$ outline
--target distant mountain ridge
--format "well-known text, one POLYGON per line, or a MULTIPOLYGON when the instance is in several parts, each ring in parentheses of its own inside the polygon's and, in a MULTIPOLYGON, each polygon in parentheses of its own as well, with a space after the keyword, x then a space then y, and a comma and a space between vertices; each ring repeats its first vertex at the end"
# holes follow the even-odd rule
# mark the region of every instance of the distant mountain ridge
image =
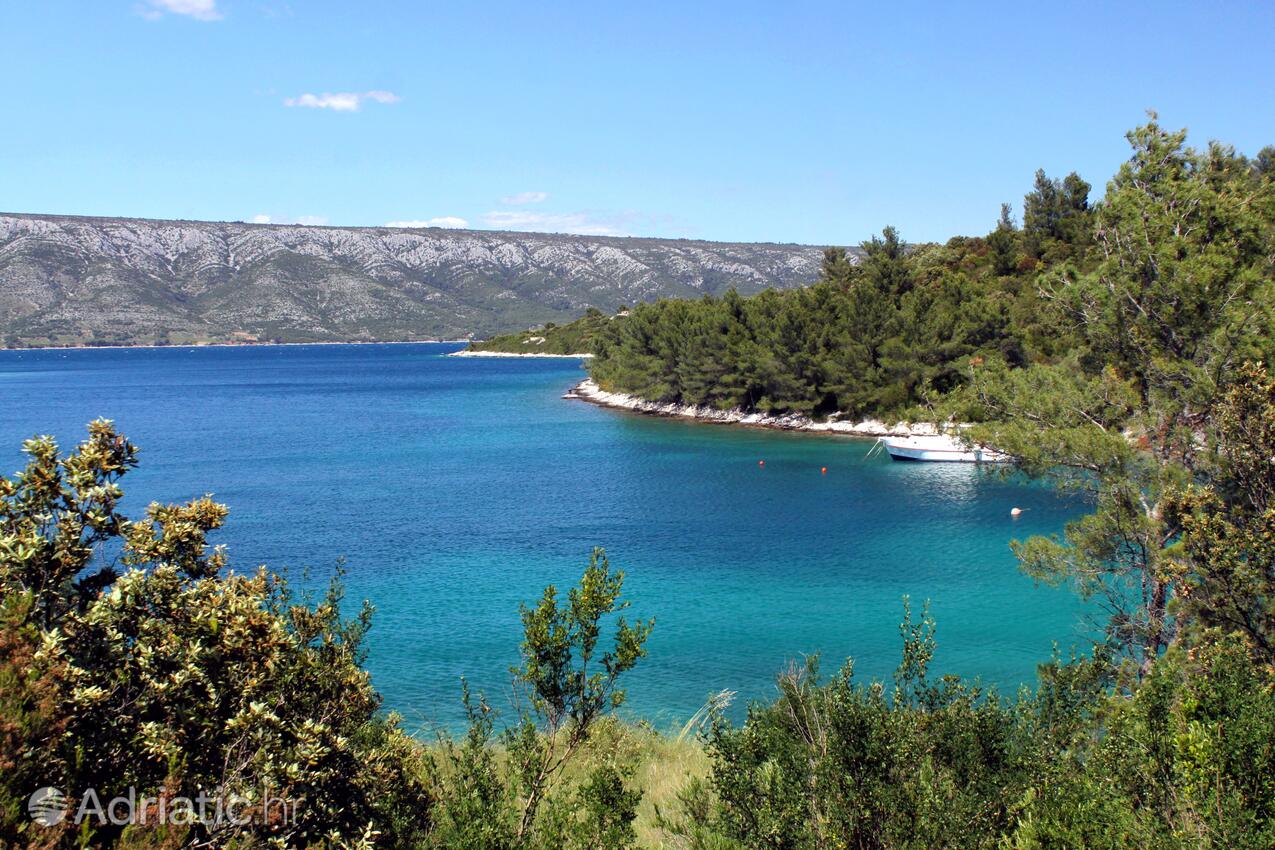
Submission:
POLYGON ((489 335, 577 317, 590 305, 609 312, 622 305, 663 297, 698 297, 735 287, 742 293, 804 285, 817 278, 823 248, 810 246, 460 230, 306 226, 0 213, 0 338, 6 345, 107 344, 174 342, 397 340, 489 335))

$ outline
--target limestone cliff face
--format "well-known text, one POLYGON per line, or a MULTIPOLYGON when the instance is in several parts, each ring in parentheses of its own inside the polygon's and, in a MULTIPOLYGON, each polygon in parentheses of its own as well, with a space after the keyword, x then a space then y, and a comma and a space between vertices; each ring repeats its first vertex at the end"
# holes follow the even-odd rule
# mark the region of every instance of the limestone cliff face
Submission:
POLYGON ((432 229, 351 228, 9 214, 0 214, 0 339, 10 344, 60 344, 94 342, 216 341, 246 339, 293 341, 404 339, 492 334, 575 317, 591 305, 607 311, 641 300, 719 294, 734 286, 743 294, 810 283, 818 276, 821 247, 432 229))

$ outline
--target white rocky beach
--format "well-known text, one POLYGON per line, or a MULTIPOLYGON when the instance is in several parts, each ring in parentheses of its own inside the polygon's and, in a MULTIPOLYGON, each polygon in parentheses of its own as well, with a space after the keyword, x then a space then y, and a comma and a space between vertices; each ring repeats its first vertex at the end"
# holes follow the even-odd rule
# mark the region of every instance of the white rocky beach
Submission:
POLYGON ((464 349, 456 352, 452 352, 447 356, 456 357, 501 358, 565 358, 572 359, 591 358, 595 355, 590 353, 562 354, 531 352, 501 352, 464 349))
POLYGON ((817 432, 869 437, 931 435, 938 433, 933 423, 913 423, 901 422, 889 424, 879 420, 865 420, 857 422, 832 420, 818 421, 796 414, 779 416, 747 411, 740 409, 721 410, 707 406, 655 402, 628 394, 608 392, 602 389, 591 379, 586 379, 575 386, 565 394, 564 398, 578 399, 603 406, 652 415, 693 419, 704 422, 742 425, 783 430, 817 432))

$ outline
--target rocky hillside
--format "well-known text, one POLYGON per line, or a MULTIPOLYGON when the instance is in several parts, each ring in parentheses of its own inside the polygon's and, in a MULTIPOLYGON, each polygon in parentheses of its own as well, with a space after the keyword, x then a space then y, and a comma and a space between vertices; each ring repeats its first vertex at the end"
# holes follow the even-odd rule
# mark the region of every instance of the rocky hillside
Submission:
POLYGON ((428 229, 351 228, 0 214, 0 339, 7 345, 237 341, 394 340, 488 335, 576 317, 591 305, 609 312, 623 305, 664 296, 695 297, 736 287, 741 293, 803 285, 817 277, 822 248, 805 246, 428 229))

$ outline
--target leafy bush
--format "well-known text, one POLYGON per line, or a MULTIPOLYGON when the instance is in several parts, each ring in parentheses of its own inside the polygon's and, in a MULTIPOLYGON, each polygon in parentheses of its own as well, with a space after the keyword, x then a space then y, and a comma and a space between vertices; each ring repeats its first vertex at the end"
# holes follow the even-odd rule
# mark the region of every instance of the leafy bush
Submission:
POLYGON ((29 464, 15 479, 0 481, 0 845, 19 847, 276 847, 621 848, 632 846, 639 793, 631 786, 631 765, 615 758, 596 759, 582 775, 578 763, 600 724, 625 700, 618 680, 640 660, 653 622, 624 620, 623 578, 597 549, 578 586, 561 601, 551 586, 534 608, 524 609, 524 663, 513 672, 527 699, 514 724, 496 736, 493 710, 464 690, 472 726, 461 743, 447 738, 432 750, 402 732, 396 716, 386 714, 363 666, 369 607, 346 619, 339 574, 317 605, 299 603, 283 579, 262 568, 246 576, 229 570, 224 553, 207 545, 206 536, 223 524, 228 511, 207 496, 182 505, 150 505, 141 521, 120 514, 120 479, 136 465, 136 448, 104 421, 96 421, 83 444, 64 456, 49 437, 26 442, 29 464), (27 816, 27 796, 43 786, 58 789, 75 805, 91 790, 103 804, 119 796, 143 799, 131 822, 99 822, 93 817, 44 827, 27 816), (226 807, 231 817, 162 818, 159 807, 202 799, 226 807), (603 647, 602 626, 613 620, 614 640, 603 647))
POLYGON ((439 827, 433 837, 436 847, 497 848, 575 848, 582 850, 619 850, 632 846, 636 836, 633 825, 641 795, 629 787, 626 767, 613 759, 604 760, 582 777, 567 774, 605 716, 623 703, 625 694, 617 682, 645 653, 644 644, 654 621, 629 623, 619 614, 628 604, 620 601, 624 574, 612 571, 603 551, 596 549, 578 587, 570 589, 564 606, 551 585, 535 607, 521 611, 524 628, 523 664, 512 671, 526 699, 515 723, 496 737, 491 707, 465 690, 464 699, 469 719, 468 733, 459 745, 447 737, 442 740, 440 773, 452 779, 440 787, 439 827), (618 614, 611 648, 599 655, 602 620, 618 614), (492 752, 498 739, 501 759, 492 752))
POLYGON ((781 675, 776 703, 753 706, 742 728, 718 719, 707 739, 714 770, 708 782, 689 786, 678 812, 665 823, 690 848, 1071 848, 1264 848, 1275 844, 1275 681, 1234 638, 1218 639, 1189 653, 1176 649, 1160 659, 1133 695, 1110 691, 1108 660, 1100 656, 1041 666, 1041 687, 1010 700, 950 677, 931 683, 925 672, 933 647, 931 621, 904 623, 904 657, 892 687, 854 684, 851 663, 829 682, 820 683, 815 661, 781 675))
POLYGON ((130 522, 119 513, 120 479, 135 463, 136 449, 105 421, 97 421, 83 444, 63 458, 51 439, 39 438, 24 445, 31 462, 14 480, 0 480, 0 580, 4 612, 0 662, 6 717, 0 759, 6 766, 3 835, 7 842, 37 846, 183 844, 321 846, 351 845, 373 832, 404 846, 426 832, 431 805, 419 750, 390 717, 379 716, 380 701, 360 663, 368 613, 342 620, 338 585, 314 608, 295 603, 282 580, 266 572, 221 575, 225 555, 206 546, 205 535, 222 524, 226 509, 205 497, 180 506, 151 505, 144 520, 130 522), (178 827, 85 823, 77 833, 68 821, 49 829, 32 824, 23 810, 27 794, 42 785, 57 788, 75 802, 91 788, 103 802, 134 789, 138 797, 197 799, 201 793, 239 800, 246 824, 198 822, 178 827))

